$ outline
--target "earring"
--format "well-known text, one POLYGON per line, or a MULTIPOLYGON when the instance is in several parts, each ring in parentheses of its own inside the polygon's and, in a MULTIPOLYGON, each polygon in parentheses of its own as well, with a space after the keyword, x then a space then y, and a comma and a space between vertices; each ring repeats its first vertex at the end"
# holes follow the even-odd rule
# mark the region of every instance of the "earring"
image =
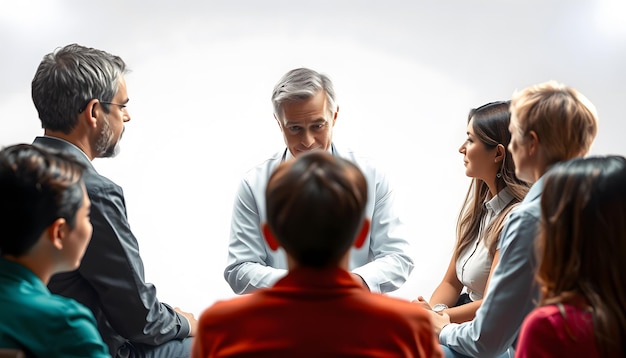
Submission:
POLYGON ((502 177, 502 173, 500 172, 499 171, 496 175, 497 178, 501 178, 502 177))

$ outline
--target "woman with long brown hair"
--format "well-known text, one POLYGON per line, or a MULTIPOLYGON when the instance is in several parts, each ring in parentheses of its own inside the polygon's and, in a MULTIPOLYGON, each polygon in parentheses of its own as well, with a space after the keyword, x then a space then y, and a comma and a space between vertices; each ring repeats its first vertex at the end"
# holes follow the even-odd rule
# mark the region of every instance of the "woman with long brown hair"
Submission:
POLYGON ((459 324, 451 323, 448 315, 431 313, 433 325, 447 357, 508 357, 515 349, 519 331, 524 319, 534 308, 539 295, 538 287, 535 283, 536 261, 534 257, 534 245, 540 220, 540 201, 543 189, 544 175, 553 166, 560 162, 587 155, 597 133, 597 113, 592 103, 576 89, 554 81, 550 81, 528 87, 513 94, 511 101, 511 117, 509 126, 511 141, 508 148, 515 164, 515 173, 518 178, 532 184, 524 199, 509 215, 500 237, 500 257, 488 283, 487 292, 473 320, 459 324))
POLYGON ((491 273, 497 262, 499 253, 497 249, 500 234, 508 214, 526 195, 529 186, 516 177, 514 164, 510 153, 507 148, 511 138, 508 128, 510 119, 510 101, 498 101, 488 103, 473 109, 468 114, 467 137, 458 151, 462 154, 467 176, 472 179, 459 216, 457 226, 457 242, 447 270, 442 280, 433 293, 428 304, 420 295, 417 300, 424 308, 448 314, 452 322, 458 323, 473 319, 476 311, 480 305, 491 273))
POLYGON ((625 357, 626 350, 626 258, 626 158, 619 156, 578 158, 558 165, 547 173, 541 204, 541 232, 537 239, 536 246, 538 263, 537 278, 541 292, 539 306, 527 316, 522 327, 516 357, 571 356, 598 357, 625 357))

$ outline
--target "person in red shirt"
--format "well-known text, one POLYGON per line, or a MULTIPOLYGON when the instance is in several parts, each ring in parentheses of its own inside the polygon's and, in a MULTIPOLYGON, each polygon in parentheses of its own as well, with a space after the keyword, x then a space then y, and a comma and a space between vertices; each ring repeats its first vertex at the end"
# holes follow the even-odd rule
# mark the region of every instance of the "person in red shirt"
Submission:
POLYGON ((408 301, 370 292, 349 273, 348 268, 350 248, 362 246, 369 230, 370 221, 363 216, 367 198, 367 183, 365 177, 355 164, 322 150, 313 150, 280 164, 270 177, 265 193, 267 217, 262 226, 262 232, 271 250, 285 249, 289 269, 288 274, 271 287, 258 290, 251 294, 215 303, 201 314, 198 324, 198 331, 193 343, 192 357, 439 357, 443 356, 426 310, 408 301))
POLYGON ((538 263, 537 280, 542 291, 539 305, 524 320, 515 357, 626 357, 626 266, 626 188, 626 158, 619 156, 576 158, 556 165, 546 175, 541 205, 541 232, 536 242, 538 263))

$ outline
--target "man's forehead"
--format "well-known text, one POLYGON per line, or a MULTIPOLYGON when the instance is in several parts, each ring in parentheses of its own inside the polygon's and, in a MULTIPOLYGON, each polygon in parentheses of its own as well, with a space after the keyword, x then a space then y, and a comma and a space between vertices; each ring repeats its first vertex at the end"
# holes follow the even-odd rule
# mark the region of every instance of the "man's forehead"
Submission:
POLYGON ((306 124, 320 124, 328 122, 326 118, 322 117, 318 118, 316 118, 310 119, 312 118, 300 119, 293 119, 285 118, 283 122, 287 125, 292 124, 301 124, 299 125, 306 124))

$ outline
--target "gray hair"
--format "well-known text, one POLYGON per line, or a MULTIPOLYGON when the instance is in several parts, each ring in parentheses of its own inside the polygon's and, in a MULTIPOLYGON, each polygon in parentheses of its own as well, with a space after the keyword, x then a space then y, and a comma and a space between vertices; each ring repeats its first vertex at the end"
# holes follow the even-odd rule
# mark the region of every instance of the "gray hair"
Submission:
POLYGON ((335 94, 332 82, 327 76, 307 68, 298 68, 290 71, 285 74, 275 86, 272 95, 272 101, 275 114, 280 117, 281 105, 286 102, 305 100, 314 96, 321 90, 325 91, 328 108, 333 114, 337 108, 335 94))
MULTIPOLYGON (((108 53, 104 51, 75 44, 70 44, 44 56, 38 68, 32 81, 32 98, 39 115, 43 128, 62 132, 67 134, 77 125, 77 114, 83 111, 89 102, 95 98, 103 102, 109 102, 116 95, 120 78, 127 72, 126 65, 120 57, 108 53)), ((110 109, 108 104, 102 103, 104 109, 107 114, 110 109)))

